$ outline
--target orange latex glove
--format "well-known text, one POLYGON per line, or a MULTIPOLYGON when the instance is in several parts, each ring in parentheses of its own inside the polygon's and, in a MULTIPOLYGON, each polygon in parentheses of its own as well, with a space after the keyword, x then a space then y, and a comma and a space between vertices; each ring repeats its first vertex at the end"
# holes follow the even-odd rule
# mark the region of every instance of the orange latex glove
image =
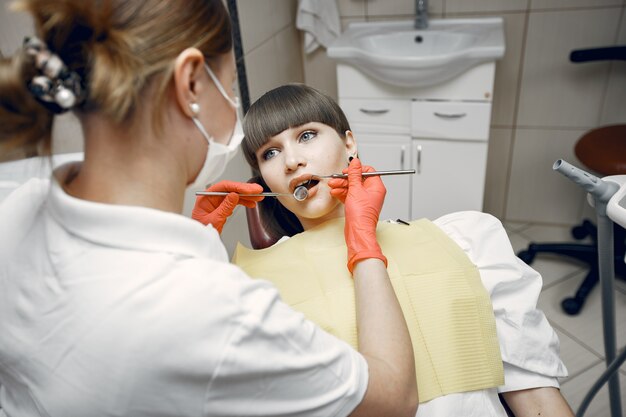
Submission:
POLYGON ((362 260, 370 258, 379 258, 387 265, 387 261, 376 239, 376 229, 386 192, 383 182, 378 176, 363 178, 361 173, 374 171, 373 167, 363 166, 358 158, 353 158, 347 170, 342 171, 349 174, 347 179, 332 179, 327 183, 331 189, 330 194, 344 203, 346 216, 344 233, 348 251, 348 268, 352 274, 356 263, 362 260))
POLYGON ((206 191, 230 192, 228 195, 212 196, 198 196, 194 207, 192 211, 192 218, 200 222, 205 225, 212 224, 215 229, 221 234, 224 225, 229 216, 231 216, 235 208, 239 204, 248 207, 253 207, 265 197, 261 196, 249 197, 239 195, 236 193, 249 194, 261 193, 263 189, 261 185, 252 183, 243 183, 225 180, 217 183, 207 188, 206 191))

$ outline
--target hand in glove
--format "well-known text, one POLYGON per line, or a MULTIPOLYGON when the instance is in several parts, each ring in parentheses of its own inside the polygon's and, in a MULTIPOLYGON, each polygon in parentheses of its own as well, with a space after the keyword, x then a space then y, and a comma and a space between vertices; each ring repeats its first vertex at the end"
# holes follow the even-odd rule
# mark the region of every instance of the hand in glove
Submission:
POLYGON ((387 259, 382 253, 381 249, 376 239, 376 228, 386 192, 384 185, 380 177, 376 176, 362 178, 362 172, 371 172, 375 170, 371 167, 367 166, 362 167, 359 158, 353 158, 347 170, 342 171, 349 174, 347 179, 332 179, 327 183, 331 189, 331 195, 337 198, 345 204, 345 237, 348 250, 348 268, 352 274, 356 262, 369 258, 379 258, 387 265, 387 259))
POLYGON ((206 191, 216 192, 229 192, 228 195, 220 196, 198 196, 192 212, 192 218, 206 225, 211 224, 220 234, 229 216, 231 216, 235 208, 239 204, 248 207, 253 207, 265 197, 257 196, 250 197, 236 194, 255 194, 260 193, 264 190, 260 184, 234 182, 225 180, 217 183, 206 189, 206 191))

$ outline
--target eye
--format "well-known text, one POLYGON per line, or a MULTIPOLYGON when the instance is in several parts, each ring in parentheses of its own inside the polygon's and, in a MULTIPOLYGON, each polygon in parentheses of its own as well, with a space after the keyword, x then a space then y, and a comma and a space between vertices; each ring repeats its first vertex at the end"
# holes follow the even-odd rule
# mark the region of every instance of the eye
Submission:
POLYGON ((265 150, 262 154, 262 158, 265 162, 266 161, 274 157, 278 154, 279 151, 276 149, 267 149, 269 150, 265 150))
POLYGON ((311 140, 316 137, 317 133, 317 132, 311 130, 307 130, 300 135, 299 140, 302 142, 307 142, 311 140))

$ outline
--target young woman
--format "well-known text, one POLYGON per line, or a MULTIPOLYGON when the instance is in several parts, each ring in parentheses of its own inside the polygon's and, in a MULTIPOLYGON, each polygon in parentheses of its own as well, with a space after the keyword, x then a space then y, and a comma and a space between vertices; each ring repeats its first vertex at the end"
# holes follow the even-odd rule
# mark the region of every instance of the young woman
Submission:
MULTIPOLYGON (((557 377, 567 376, 567 372, 558 355, 558 338, 536 303, 541 287, 541 277, 515 256, 502 225, 492 216, 476 212, 463 212, 448 215, 432 221, 421 220, 410 224, 379 224, 378 238, 389 261, 388 268, 409 325, 415 351, 420 405, 417 415, 431 416, 472 415, 505 417, 505 406, 516 416, 573 415, 560 393, 557 377), (487 355, 491 345, 485 341, 493 324, 498 366, 503 367, 504 381, 491 379, 484 383, 478 381, 486 370, 471 363, 486 363, 482 368, 496 367, 487 355), (452 269, 456 264, 468 271, 477 266, 479 289, 472 288, 472 274, 452 269), (473 318, 484 322, 482 335, 472 340, 473 318), (488 313, 475 313, 484 300, 479 291, 486 291, 488 313), (459 293, 466 285, 472 294, 460 301, 459 293), (468 353, 466 346, 479 346, 476 354, 468 353), (498 393, 507 405, 502 406, 498 393)), ((305 85, 286 85, 266 93, 250 109, 244 121, 245 138, 242 147, 248 162, 266 190, 289 194, 302 183, 309 188, 309 197, 302 203, 288 196, 263 200, 259 205, 263 222, 274 237, 292 237, 265 250, 254 251, 238 248, 235 262, 251 274, 269 279, 278 286, 284 299, 329 330, 358 346, 361 340, 351 340, 355 329, 351 310, 340 306, 351 305, 351 293, 341 287, 350 285, 349 278, 334 286, 336 278, 326 279, 324 275, 335 263, 341 268, 341 243, 333 234, 340 234, 342 219, 350 208, 340 203, 350 196, 354 180, 316 179, 311 174, 324 175, 345 171, 349 161, 357 155, 357 143, 344 114, 332 99, 305 85)), ((359 159, 353 159, 348 170, 352 174, 352 167, 359 159)))
MULTIPOLYGON (((222 0, 21 0, 15 5, 33 15, 37 36, 29 38, 13 57, 0 59, 0 147, 49 150, 53 115, 72 110, 80 119, 85 139, 85 161, 60 167, 49 180, 32 180, 3 200, 0 211, 0 416, 322 416, 413 415, 418 404, 410 339, 384 267, 384 258, 372 232, 376 224, 352 231, 353 271, 359 299, 363 304, 359 321, 374 334, 366 338, 362 355, 328 334, 280 301, 275 287, 252 279, 230 263, 218 232, 236 204, 253 205, 258 198, 239 198, 237 194, 203 200, 205 226, 180 214, 186 187, 200 188, 218 177, 242 139, 236 100, 229 86, 236 80, 229 19, 222 0), (377 340, 375 333, 382 329, 393 343, 377 340), (380 359, 387 347, 396 357, 388 362, 380 359), (389 311, 384 318, 374 314, 381 306, 389 311)), ((382 182, 358 182, 352 189, 369 210, 380 210, 382 182)), ((262 191, 259 185, 219 182, 209 189, 253 193, 262 191)), ((346 224, 366 224, 357 210, 346 224)), ((347 196, 346 206, 353 206, 353 197, 347 196)))

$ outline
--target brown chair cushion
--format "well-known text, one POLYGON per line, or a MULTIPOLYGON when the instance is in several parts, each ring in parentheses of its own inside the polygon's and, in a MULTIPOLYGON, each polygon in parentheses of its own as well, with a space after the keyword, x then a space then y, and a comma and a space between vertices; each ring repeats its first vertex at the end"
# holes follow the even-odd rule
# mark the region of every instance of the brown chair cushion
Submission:
POLYGON ((591 130, 581 137, 575 145, 575 153, 578 159, 588 168, 604 176, 626 174, 626 124, 615 125, 607 126, 591 130))

